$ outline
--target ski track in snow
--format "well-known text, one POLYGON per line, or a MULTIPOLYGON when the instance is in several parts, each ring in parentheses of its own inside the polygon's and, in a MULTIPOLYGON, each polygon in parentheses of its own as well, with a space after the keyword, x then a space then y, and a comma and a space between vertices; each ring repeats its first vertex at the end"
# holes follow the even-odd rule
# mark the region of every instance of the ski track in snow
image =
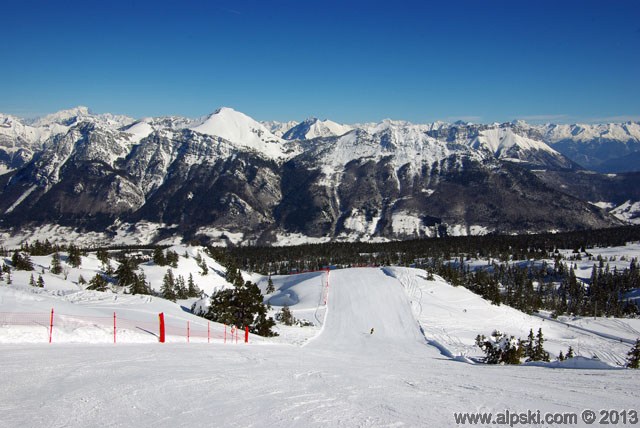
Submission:
MULTIPOLYGON (((106 345, 60 344, 4 344, 0 356, 0 427, 45 427, 131 426, 142 427, 211 426, 239 427, 360 426, 454 426, 453 412, 510 411, 580 412, 584 409, 637 409, 640 396, 637 386, 639 372, 627 370, 573 370, 464 364, 442 356, 439 350, 427 343, 411 310, 410 295, 415 299, 424 291, 419 278, 409 270, 399 269, 393 272, 372 268, 331 271, 326 320, 319 335, 303 347, 262 342, 251 344, 128 344, 106 345), (398 278, 413 278, 403 284, 398 278)), ((309 283, 318 283, 319 274, 305 274, 309 283)), ((424 319, 426 308, 422 306, 417 319, 424 319)))

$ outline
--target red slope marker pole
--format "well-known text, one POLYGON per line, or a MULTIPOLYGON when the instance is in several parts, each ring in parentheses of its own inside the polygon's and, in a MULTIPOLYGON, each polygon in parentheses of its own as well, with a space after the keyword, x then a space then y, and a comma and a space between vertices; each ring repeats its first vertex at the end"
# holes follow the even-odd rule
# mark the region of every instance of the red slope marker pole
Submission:
POLYGON ((114 345, 116 342, 116 312, 114 312, 113 317, 113 339, 114 345))
POLYGON ((164 313, 159 313, 159 342, 164 344, 165 340, 165 328, 164 313))
POLYGON ((249 337, 249 327, 247 326, 245 326, 245 343, 248 343, 249 337))
POLYGON ((51 309, 50 319, 50 323, 49 338, 49 343, 52 343, 52 333, 54 318, 54 308, 51 309))

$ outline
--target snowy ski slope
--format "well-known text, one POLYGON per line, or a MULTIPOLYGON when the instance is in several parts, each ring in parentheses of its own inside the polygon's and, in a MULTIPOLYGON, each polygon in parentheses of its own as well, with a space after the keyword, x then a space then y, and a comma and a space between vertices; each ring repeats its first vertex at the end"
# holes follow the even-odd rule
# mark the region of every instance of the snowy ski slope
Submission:
MULTIPOLYGON (((614 338, 631 338, 640 328, 633 319, 563 320, 576 328, 523 314, 509 307, 492 305, 462 287, 453 287, 438 277, 428 280, 424 271, 407 268, 357 268, 272 277, 276 291, 265 296, 277 313, 286 303, 295 316, 315 323, 315 327, 278 326, 279 339, 251 340, 250 344, 176 340, 158 345, 154 336, 142 331, 121 332, 124 343, 108 343, 108 329, 69 323, 59 332, 60 343, 37 342, 31 334, 43 334, 14 327, 0 327, 0 344, 0 427, 77 427, 100 426, 172 427, 195 426, 254 427, 455 426, 454 412, 505 411, 580 412, 584 409, 637 409, 640 396, 637 386, 640 372, 615 368, 631 345, 614 338), (547 339, 545 346, 553 355, 571 344, 579 355, 590 358, 596 353, 601 361, 577 357, 573 364, 517 367, 468 364, 481 353, 472 343, 476 334, 490 334, 494 327, 521 337, 541 325, 547 339)), ((45 309, 55 305, 57 311, 90 316, 104 316, 116 311, 129 318, 143 320, 162 311, 182 321, 199 322, 177 304, 155 297, 84 291, 48 273, 44 290, 26 286, 26 275, 16 272, 13 286, 0 285, 0 312, 45 309)), ((180 255, 190 251, 190 258, 181 257, 177 271, 185 276, 193 267, 196 249, 175 248, 180 255)), ((213 260, 207 259, 212 271, 197 280, 209 283, 221 279, 213 260)), ((159 282, 165 268, 144 265, 147 277, 159 282)), ((91 273, 95 260, 83 258, 83 271, 71 271, 68 277, 91 273)), ((265 291, 268 279, 256 276, 252 278, 265 291)), ((40 267, 49 264, 47 259, 33 258, 40 267)))

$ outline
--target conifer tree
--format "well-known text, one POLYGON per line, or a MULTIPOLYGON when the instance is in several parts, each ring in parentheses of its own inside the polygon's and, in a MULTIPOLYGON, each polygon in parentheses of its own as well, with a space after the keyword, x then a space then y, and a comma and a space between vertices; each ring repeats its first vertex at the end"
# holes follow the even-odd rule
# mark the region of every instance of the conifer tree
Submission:
POLYGON ((58 252, 55 252, 52 257, 50 270, 51 272, 52 273, 57 275, 61 273, 62 272, 62 268, 60 256, 58 252))
POLYGON ((104 266, 105 273, 107 276, 111 276, 114 274, 114 270, 110 260, 107 260, 106 264, 104 266))
POLYGON ((532 361, 534 357, 534 335, 532 329, 530 329, 529 336, 528 334, 527 340, 524 345, 524 355, 527 359, 527 361, 532 361))
POLYGON ((44 288, 45 283, 43 278, 42 275, 39 275, 37 281, 37 287, 44 288))
POLYGON ((73 245, 69 245, 68 250, 68 256, 67 261, 72 267, 76 268, 80 267, 81 263, 81 253, 79 248, 73 245))
POLYGON ((129 292, 134 295, 137 294, 150 294, 150 287, 146 279, 146 274, 145 276, 144 271, 140 270, 139 274, 134 274, 134 278, 132 284, 130 285, 129 292))
POLYGON ((545 351, 543 346, 544 342, 544 339, 541 328, 539 328, 536 338, 534 347, 533 352, 533 356, 532 361, 544 361, 549 362, 549 354, 545 351))
POLYGON ((208 274, 208 267, 205 260, 200 253, 201 252, 198 252, 195 259, 198 266, 201 270, 200 275, 205 276, 208 274))
POLYGON ((116 277, 118 286, 125 287, 129 287, 134 283, 136 279, 135 268, 136 268, 134 260, 125 256, 120 259, 120 263, 118 267, 115 272, 116 277))
POLYGON ((156 265, 161 266, 165 266, 167 263, 163 250, 159 247, 155 247, 154 249, 153 256, 153 260, 156 265))
POLYGON ((181 275, 179 275, 176 280, 176 288, 175 286, 176 293, 176 297, 179 299, 185 299, 189 297, 188 294, 188 290, 185 283, 184 277, 181 275))
POLYGON ((198 286, 194 282, 192 273, 189 274, 188 283, 188 297, 198 297, 201 295, 201 291, 198 286))
POLYGON ((266 289, 266 293, 269 294, 274 292, 275 290, 275 289, 271 276, 269 276, 268 280, 268 284, 266 289))
POLYGON ((262 294, 258 286, 250 281, 244 281, 238 268, 231 261, 227 267, 225 278, 234 287, 220 290, 211 296, 211 305, 205 317, 214 321, 231 325, 235 325, 241 328, 247 326, 254 333, 265 336, 272 336, 276 334, 270 329, 276 324, 272 317, 267 317, 267 307, 264 303, 262 294))
POLYGON ((36 283, 33 275, 32 273, 30 277, 29 284, 31 286, 36 287, 36 283))
POLYGON ((97 249, 96 255, 97 259, 104 265, 102 266, 106 266, 109 261, 109 255, 107 251, 103 249, 99 249, 98 251, 97 249))
POLYGON ((176 300, 175 285, 176 287, 175 278, 173 272, 171 268, 169 268, 163 277, 163 281, 162 286, 160 291, 161 293, 161 297, 175 302, 176 300))
POLYGON ((165 258, 166 258, 166 263, 171 266, 171 267, 176 268, 178 267, 179 255, 175 252, 171 250, 167 250, 165 258))
POLYGON ((281 309, 280 320, 285 325, 289 326, 293 325, 295 323, 295 319, 292 314, 288 306, 286 305, 281 309))
POLYGON ((106 291, 108 284, 108 282, 105 277, 100 274, 96 274, 89 282, 87 289, 90 290, 102 291, 106 291))
POLYGON ((567 359, 574 358, 574 351, 572 347, 570 345, 569 347, 565 358, 567 359))
POLYGON ((14 269, 19 270, 25 271, 29 271, 33 270, 33 265, 30 257, 28 253, 22 253, 16 250, 15 250, 12 256, 12 264, 14 269))
POLYGON ((640 368, 640 339, 637 339, 635 343, 631 349, 628 353, 627 363, 627 367, 630 368, 636 369, 640 368))

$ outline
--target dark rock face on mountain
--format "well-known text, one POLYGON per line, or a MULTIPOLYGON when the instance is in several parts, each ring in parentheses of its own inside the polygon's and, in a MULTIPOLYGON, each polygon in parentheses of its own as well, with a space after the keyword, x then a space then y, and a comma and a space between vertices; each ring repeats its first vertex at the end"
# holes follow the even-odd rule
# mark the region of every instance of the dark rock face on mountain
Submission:
POLYGON ((628 192, 629 180, 607 187, 613 178, 582 171, 571 161, 537 139, 540 132, 515 125, 487 126, 459 125, 439 126, 387 121, 352 129, 330 122, 309 121, 296 129, 313 139, 281 140, 247 116, 225 109, 202 122, 168 119, 137 122, 120 118, 115 124, 127 123, 119 128, 110 125, 113 117, 70 121, 65 117, 61 130, 48 138, 27 163, 0 176, 0 229, 53 224, 103 231, 118 224, 152 222, 165 230, 155 238, 177 235, 189 239, 224 239, 225 235, 241 236, 235 242, 267 244, 278 243, 288 236, 343 240, 402 239, 450 234, 515 233, 607 227, 622 222, 589 202, 609 200, 621 203, 637 196, 628 192), (227 137, 212 135, 219 130, 227 137))

